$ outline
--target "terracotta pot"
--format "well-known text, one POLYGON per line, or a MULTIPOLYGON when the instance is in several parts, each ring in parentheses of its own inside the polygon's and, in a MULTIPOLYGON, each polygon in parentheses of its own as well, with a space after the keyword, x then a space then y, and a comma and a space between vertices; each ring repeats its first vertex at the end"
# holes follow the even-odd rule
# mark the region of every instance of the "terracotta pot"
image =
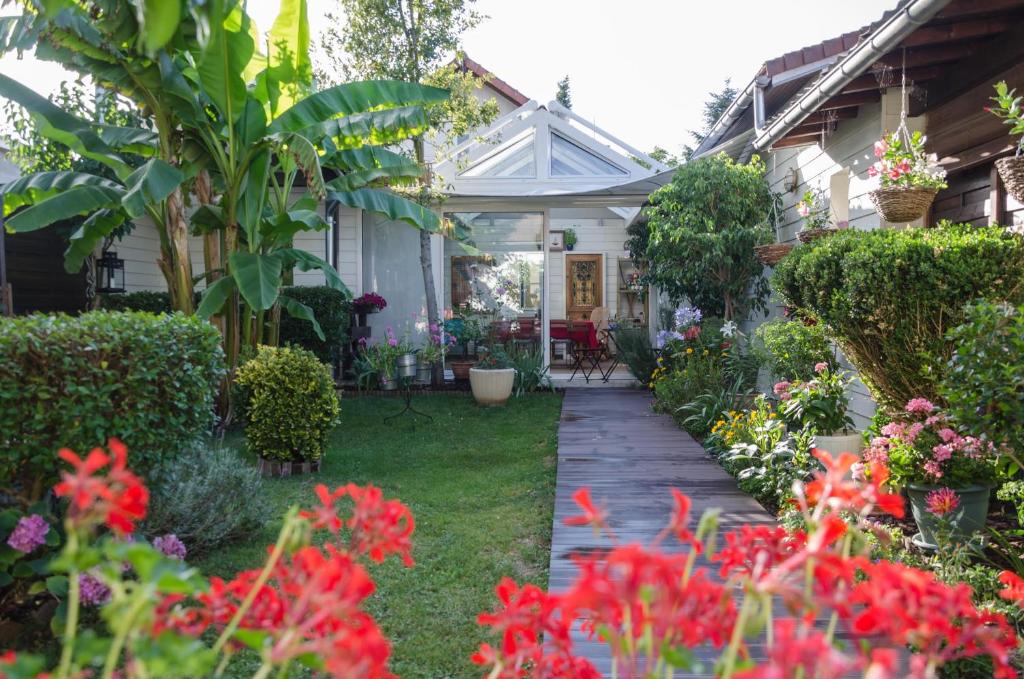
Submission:
POLYGON ((844 452, 851 453, 855 455, 859 455, 863 447, 863 437, 861 432, 853 432, 848 434, 838 433, 834 433, 829 436, 815 435, 815 447, 825 451, 835 457, 844 452))
POLYGON ((480 405, 505 405, 512 392, 516 372, 514 368, 509 368, 493 370, 474 368, 470 368, 469 377, 473 396, 480 405))
POLYGON ((472 359, 450 359, 447 364, 451 367, 455 379, 462 380, 470 379, 470 370, 476 361, 472 359))

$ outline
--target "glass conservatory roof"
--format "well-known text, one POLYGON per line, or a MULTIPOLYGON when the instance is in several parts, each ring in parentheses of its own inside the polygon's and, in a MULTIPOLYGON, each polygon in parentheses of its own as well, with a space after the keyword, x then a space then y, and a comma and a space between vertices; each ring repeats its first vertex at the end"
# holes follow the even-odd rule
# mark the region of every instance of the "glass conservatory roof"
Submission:
POLYGON ((551 176, 627 176, 628 172, 556 133, 551 133, 551 176))

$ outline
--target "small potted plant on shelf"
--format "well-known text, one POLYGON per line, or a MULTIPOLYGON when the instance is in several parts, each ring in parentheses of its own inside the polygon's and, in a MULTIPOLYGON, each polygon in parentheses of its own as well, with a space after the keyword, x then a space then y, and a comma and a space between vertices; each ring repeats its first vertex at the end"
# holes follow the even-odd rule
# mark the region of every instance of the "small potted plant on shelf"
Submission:
POLYGON ((899 130, 874 143, 874 152, 877 160, 868 170, 869 176, 878 178, 881 186, 868 194, 878 212, 887 222, 900 223, 911 222, 925 215, 939 190, 946 188, 945 171, 938 163, 936 155, 925 153, 926 138, 919 130, 911 133, 902 124, 899 130))
POLYGON ((572 251, 578 241, 578 236, 574 229, 570 228, 564 231, 563 236, 563 241, 565 250, 572 251))
POLYGON ((880 436, 873 438, 863 456, 865 463, 880 462, 889 467, 891 484, 907 491, 919 533, 913 540, 918 546, 935 549, 944 533, 953 541, 961 541, 984 528, 988 511, 989 497, 997 476, 998 453, 992 444, 976 437, 963 435, 948 417, 926 398, 915 398, 908 402, 901 417, 881 427, 880 436))
POLYGON ((494 349, 482 357, 469 371, 469 377, 473 395, 478 404, 485 405, 504 405, 511 395, 514 385, 516 372, 509 357, 501 349, 494 349))
POLYGON ((1024 97, 1016 95, 1016 89, 1009 89, 1005 80, 995 84, 996 96, 992 98, 995 105, 986 109, 1003 120, 1005 124, 1010 125, 1010 136, 1018 136, 1015 153, 1013 156, 997 160, 995 164, 1000 177, 1007 188, 1008 193, 1017 201, 1024 202, 1024 107, 1022 103, 1024 97))
POLYGON ((364 327, 367 325, 367 315, 378 312, 387 307, 387 302, 382 296, 374 292, 368 292, 354 299, 352 303, 352 308, 357 318, 357 326, 364 327))
POLYGON ((863 446, 862 433, 855 430, 852 420, 848 415, 849 401, 846 390, 851 380, 845 371, 832 369, 827 362, 819 362, 815 367, 816 377, 807 381, 781 382, 774 384, 774 393, 780 399, 782 417, 792 430, 807 428, 814 434, 815 447, 826 451, 835 456, 843 452, 859 454, 863 446))

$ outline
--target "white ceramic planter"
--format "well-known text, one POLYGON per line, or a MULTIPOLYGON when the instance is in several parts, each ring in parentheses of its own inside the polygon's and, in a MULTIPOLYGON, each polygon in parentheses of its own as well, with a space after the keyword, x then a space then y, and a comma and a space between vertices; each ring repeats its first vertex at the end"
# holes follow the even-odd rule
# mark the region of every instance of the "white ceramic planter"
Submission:
POLYGON ((468 371, 472 392, 475 399, 480 405, 504 405, 510 396, 513 388, 515 376, 515 369, 511 368, 492 370, 472 368, 468 371))
POLYGON ((863 438, 861 432, 855 432, 848 434, 825 436, 815 435, 815 447, 823 450, 829 453, 834 457, 845 452, 854 454, 859 456, 863 447, 863 438))

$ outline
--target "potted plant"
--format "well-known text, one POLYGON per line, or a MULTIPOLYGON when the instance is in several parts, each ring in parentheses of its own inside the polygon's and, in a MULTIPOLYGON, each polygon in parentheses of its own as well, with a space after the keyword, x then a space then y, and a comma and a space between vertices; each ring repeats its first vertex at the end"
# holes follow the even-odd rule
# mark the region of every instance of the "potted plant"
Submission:
POLYGON ((454 378, 464 380, 469 378, 469 371, 475 362, 476 344, 484 337, 483 325, 476 316, 466 315, 452 320, 445 323, 445 329, 454 336, 457 343, 463 347, 463 357, 451 360, 447 363, 452 367, 454 378))
POLYGON ((807 244, 817 239, 830 234, 836 230, 830 223, 830 210, 824 192, 820 189, 807 189, 796 207, 797 212, 803 219, 802 229, 797 235, 798 239, 803 243, 807 244))
POLYGON ((352 303, 352 308, 357 317, 358 322, 356 326, 361 327, 367 326, 367 315, 378 312, 387 307, 387 302, 383 297, 374 292, 368 292, 354 299, 352 303))
POLYGON ((570 228, 564 231, 563 236, 563 242, 565 250, 572 251, 575 245, 578 241, 578 236, 574 229, 570 228))
POLYGON ((366 362, 377 374, 380 388, 384 390, 397 390, 397 361, 400 356, 411 352, 396 337, 392 328, 388 327, 386 331, 385 340, 371 344, 361 340, 363 358, 366 362))
POLYGON ((472 392, 475 399, 480 405, 504 405, 511 395, 515 380, 516 370, 512 367, 511 362, 502 350, 495 350, 489 352, 482 358, 469 371, 469 376, 472 392))
POLYGON ((907 403, 901 417, 886 424, 864 453, 864 462, 881 462, 889 467, 891 484, 907 491, 919 533, 913 540, 921 547, 935 549, 944 533, 952 540, 963 540, 985 527, 990 493, 997 475, 998 456, 994 446, 980 438, 963 435, 946 415, 927 399, 915 398, 907 403))
POLYGON ((1010 126, 1010 136, 1019 135, 1014 156, 1000 159, 995 162, 999 175, 1006 186, 1009 194, 1017 201, 1024 202, 1024 108, 1022 104, 1023 97, 1015 95, 1016 89, 1009 89, 1005 81, 1001 81, 995 85, 997 96, 992 98, 996 106, 986 108, 1010 126))
POLYGON ((774 387, 775 394, 780 399, 782 416, 792 430, 809 428, 815 439, 815 447, 826 451, 835 456, 844 452, 859 454, 863 446, 862 433, 855 430, 848 414, 849 400, 846 389, 851 380, 844 371, 831 369, 827 362, 819 362, 815 367, 816 376, 809 381, 779 382, 774 387))
POLYGON ((897 223, 911 222, 923 216, 929 208, 939 190, 946 188, 945 171, 938 164, 936 155, 925 153, 926 138, 919 130, 910 134, 902 124, 898 131, 874 143, 874 152, 877 160, 868 170, 869 177, 879 177, 880 187, 868 194, 878 213, 887 221, 897 223))
POLYGON ((442 327, 432 324, 429 328, 427 339, 424 345, 418 352, 417 359, 416 381, 420 384, 431 384, 434 364, 444 359, 450 346, 456 342, 455 338, 442 327))

